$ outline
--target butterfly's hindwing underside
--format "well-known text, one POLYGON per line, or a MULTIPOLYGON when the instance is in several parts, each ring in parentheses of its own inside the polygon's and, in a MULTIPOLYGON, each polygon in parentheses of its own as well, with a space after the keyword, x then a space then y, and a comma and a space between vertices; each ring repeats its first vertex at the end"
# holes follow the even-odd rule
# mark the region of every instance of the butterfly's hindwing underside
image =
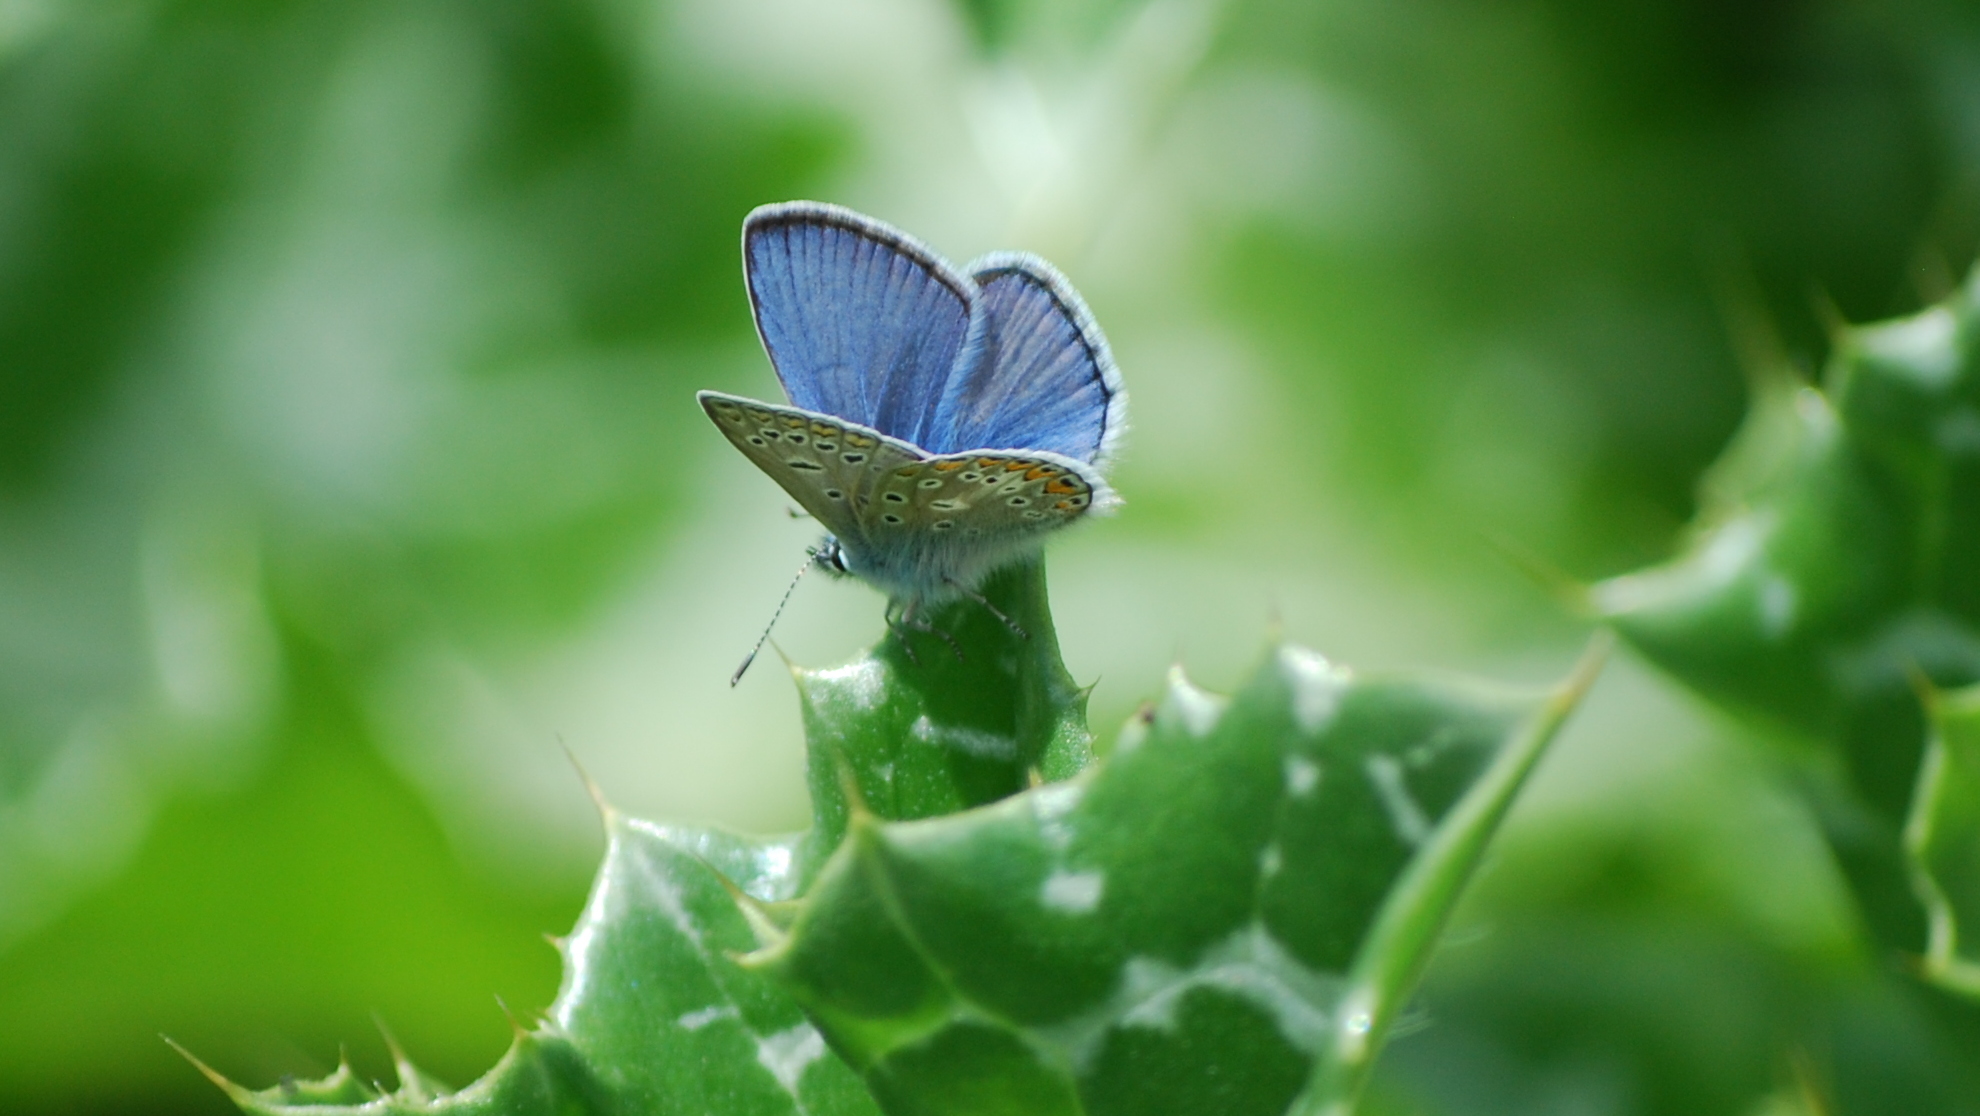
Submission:
POLYGON ((876 528, 882 533, 891 528, 917 525, 935 533, 950 533, 964 538, 1022 536, 1050 530, 1083 515, 1093 503, 1092 485, 1066 465, 1029 453, 976 451, 936 456, 892 469, 880 488, 876 528))
POLYGON ((982 450, 933 456, 868 428, 813 412, 712 392, 701 392, 702 404, 723 434, 841 541, 863 573, 893 591, 938 592, 944 581, 972 582, 978 566, 986 569, 1035 538, 1075 520, 1109 498, 1074 460, 1037 451, 982 450))

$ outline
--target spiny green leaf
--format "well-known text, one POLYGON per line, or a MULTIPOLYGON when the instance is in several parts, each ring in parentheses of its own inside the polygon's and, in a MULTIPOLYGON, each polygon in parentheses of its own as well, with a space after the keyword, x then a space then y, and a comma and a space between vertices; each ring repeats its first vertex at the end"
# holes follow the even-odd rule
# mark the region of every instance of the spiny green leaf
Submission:
POLYGON ((921 817, 1003 798, 1038 780, 1070 777, 1091 758, 1084 699, 1061 663, 1047 604, 1042 563, 1035 560, 1004 570, 984 585, 984 595, 1023 635, 980 602, 965 599, 925 618, 955 642, 929 632, 895 633, 852 665, 835 670, 797 671, 810 743, 816 823, 806 834, 757 840, 726 833, 632 821, 607 809, 611 843, 587 910, 567 942, 565 985, 543 1026, 523 1035, 488 1076, 453 1094, 398 1057, 399 1089, 370 1089, 344 1070, 324 1080, 252 1092, 221 1083, 251 1113, 299 1109, 377 1113, 473 1112, 516 1116, 552 1112, 855 1114, 875 1111, 863 1084, 832 1054, 789 996, 763 975, 738 969, 728 955, 757 949, 780 933, 805 877, 833 851, 845 833, 849 789, 865 807, 891 817, 921 817))
POLYGON ((893 631, 874 649, 842 667, 814 670, 795 668, 807 737, 814 826, 805 840, 802 876, 807 882, 843 839, 848 815, 847 782, 867 809, 886 819, 902 820, 947 814, 1016 794, 1037 779, 1052 781, 1070 777, 1085 767, 1093 755, 1085 718, 1086 694, 1073 683, 1061 660, 1048 604, 1042 559, 1033 558, 992 575, 981 590, 989 604, 961 599, 924 618, 954 643, 928 631, 893 631), (1020 636, 990 608, 994 607, 1022 631, 1020 636))
POLYGON ((1596 612, 1644 654, 1698 691, 1732 708, 1755 714, 1816 745, 1810 790, 1830 841, 1875 933, 1887 946, 1915 954, 1926 948, 1926 919, 1911 894, 1902 837, 1926 737, 1912 679, 1917 673, 1948 689, 1980 680, 1980 280, 1945 302, 1911 318, 1841 330, 1824 389, 1777 379, 1759 386, 1748 422, 1708 483, 1701 525, 1691 546, 1670 564, 1596 584, 1588 594, 1596 612))
POLYGON ((1311 652, 1285 646, 1274 653, 1249 685, 1227 702, 1174 676, 1161 703, 1130 729, 1109 759, 1074 781, 1045 786, 964 815, 901 823, 856 816, 848 840, 820 874, 788 939, 753 960, 783 981, 892 1114, 1279 1114, 1306 1090, 1308 1111, 1349 1100, 1491 830, 1579 690, 1547 702, 1409 678, 1356 680, 1311 652))
POLYGON ((725 835, 651 825, 607 811, 609 847, 585 911, 562 947, 567 959, 564 985, 542 1024, 518 1037, 501 1062, 478 1082, 450 1094, 399 1056, 401 1087, 389 1093, 368 1089, 344 1068, 320 1082, 291 1082, 255 1093, 221 1082, 244 1111, 252 1113, 447 1114, 502 1116, 622 1113, 691 1116, 871 1116, 875 1105, 855 1075, 830 1051, 787 994, 763 976, 740 967, 732 956, 761 947, 774 928, 747 915, 744 901, 703 856, 721 863, 752 890, 773 898, 792 891, 793 844, 788 840, 753 843, 725 835))
POLYGON ((1930 919, 1930 941, 1924 960, 1925 974, 1943 986, 1980 999, 1980 686, 1935 696, 1930 703, 1933 731, 1905 839, 1917 872, 1917 883, 1930 919))

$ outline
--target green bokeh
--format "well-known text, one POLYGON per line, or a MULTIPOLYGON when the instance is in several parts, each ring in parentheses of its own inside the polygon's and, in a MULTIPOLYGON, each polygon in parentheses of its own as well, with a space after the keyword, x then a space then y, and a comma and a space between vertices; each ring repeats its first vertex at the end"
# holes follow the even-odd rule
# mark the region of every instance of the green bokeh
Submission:
MULTIPOLYGON (((406 744, 430 710, 420 662, 469 662, 504 697, 525 664, 608 623, 723 485, 693 389, 773 390, 751 335, 734 241, 750 206, 809 195, 869 208, 964 258, 978 247, 1032 247, 1068 269, 1111 334, 1143 416, 1117 477, 1126 513, 1066 544, 1054 587, 1082 587, 1081 566, 1122 571, 1140 628, 1059 625, 1075 674, 1186 644, 1213 685, 1233 679, 1263 635, 1261 600, 1288 572, 1439 617, 1292 634, 1337 655, 1365 646, 1440 663, 1565 663, 1580 633, 1500 555, 1504 546, 1591 580, 1665 557, 1744 406, 1742 351, 1821 366, 1827 305, 1858 321, 1915 309, 1966 270, 1980 236, 1980 18, 1964 2, 1797 0, 1085 3, 907 0, 804 17, 789 5, 518 0, 436 3, 18 0, 0 18, 0 1112, 227 1112, 227 1102, 155 1038, 162 1030, 244 1082, 323 1073, 346 1041, 361 1075, 388 1073, 374 1012, 444 1081, 469 1081, 509 1042, 496 994, 525 1018, 554 994, 557 958, 538 935, 571 925, 602 840, 475 805, 510 753, 465 751, 451 780, 406 744), (995 166, 1034 95, 1061 129, 1037 166, 995 166), (1158 590, 1175 568, 1220 591, 1196 604, 1158 590)), ((1748 760, 1748 730, 1711 721, 1662 773, 1629 808, 1514 822, 1499 866, 1428 980, 1425 1029, 1394 1044, 1370 1106, 1402 1112, 1748 1113, 1792 1089, 1784 1048, 1819 1047, 1905 1112, 1907 1067, 1932 1054, 1924 1012, 1866 976, 1819 848, 1748 760)), ((715 695, 778 591, 768 583, 720 631, 699 686, 715 695)), ((1160 685, 1155 674, 1105 676, 1092 704, 1100 733, 1160 685)), ((728 807, 738 821, 798 821, 775 804, 728 807)), ((583 809, 576 778, 535 792, 583 809)))

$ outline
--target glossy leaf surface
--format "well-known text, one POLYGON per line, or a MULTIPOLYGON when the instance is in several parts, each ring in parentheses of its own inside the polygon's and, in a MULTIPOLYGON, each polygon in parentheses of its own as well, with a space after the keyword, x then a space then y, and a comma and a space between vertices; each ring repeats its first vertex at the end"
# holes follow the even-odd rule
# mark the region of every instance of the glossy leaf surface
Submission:
POLYGON ((1775 379, 1759 386, 1748 422, 1708 480, 1700 526, 1687 550, 1669 564, 1597 584, 1589 593, 1593 608, 1642 653, 1700 693, 1812 744, 1806 788, 1873 932, 1886 947, 1917 955, 1927 948, 1927 915, 1914 897, 1902 838, 1927 737, 1916 679, 1949 689, 1980 682, 1980 286, 1971 284, 1944 303, 1909 318, 1840 330, 1824 388, 1775 379))
POLYGON ((1924 963, 1926 973, 1941 984, 1980 999, 1980 686, 1936 696, 1931 701, 1932 733, 1905 842, 1917 869, 1917 884, 1930 919, 1930 939, 1924 963))
POLYGON ((819 878, 788 940, 755 960, 785 982, 836 1047, 863 1072, 888 1113, 1272 1114, 1348 1104, 1490 832, 1578 690, 1545 702, 1412 679, 1359 681, 1307 650, 1279 648, 1247 686, 1228 701, 1174 677, 1160 702, 1089 775, 956 816, 890 825, 864 816, 819 878))
POLYGON ((793 862, 789 843, 759 843, 657 826, 606 811, 610 844, 586 909, 562 948, 567 958, 564 985, 543 1023, 518 1035, 506 1057, 480 1081, 451 1093, 399 1057, 399 1088, 388 1091, 357 1080, 346 1067, 320 1082, 290 1082, 257 1092, 220 1082, 244 1111, 388 1114, 447 1113, 523 1116, 557 1113, 620 1113, 745 1116, 866 1116, 877 1111, 860 1082, 826 1047, 790 998, 763 976, 740 968, 731 956, 758 947, 757 931, 721 876, 690 847, 723 864, 758 890, 772 894, 783 890, 793 862))
POLYGON ((793 668, 801 699, 807 740, 814 825, 804 842, 803 875, 807 881, 839 844, 846 829, 848 784, 877 816, 897 820, 936 816, 992 802, 1022 790, 1036 778, 1053 782, 1082 771, 1092 758, 1084 692, 1075 685, 1061 660, 1050 613, 1042 561, 1035 559, 1000 570, 982 588, 989 606, 966 598, 934 611, 926 620, 935 632, 896 630, 871 650, 844 666, 827 669, 793 668))
POLYGON ((545 1023, 524 1034, 484 1079, 451 1093, 400 1058, 400 1086, 388 1094, 349 1073, 253 1093, 222 1083, 247 1112, 698 1113, 1062 1113, 1103 1114, 1333 1112, 1349 1106, 1499 820, 1593 669, 1548 699, 1412 678, 1358 680, 1310 651, 1282 646, 1238 695, 1226 700, 1173 677, 1160 703, 1132 724, 1106 762, 1091 765, 1083 698, 1059 663, 1038 564, 1011 569, 985 587, 991 606, 966 599, 929 617, 944 633, 897 633, 847 668, 796 672, 804 705, 817 821, 806 835, 760 840, 631 820, 607 810, 610 847, 583 918, 566 942, 565 984, 545 1023))

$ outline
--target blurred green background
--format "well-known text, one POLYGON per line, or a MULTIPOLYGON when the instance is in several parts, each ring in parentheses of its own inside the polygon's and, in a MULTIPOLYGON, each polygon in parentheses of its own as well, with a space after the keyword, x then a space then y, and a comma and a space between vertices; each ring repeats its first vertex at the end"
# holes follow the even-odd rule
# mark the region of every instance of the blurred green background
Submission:
MULTIPOLYGON (((464 1084, 500 1055, 510 1028, 555 994, 556 956, 539 938, 573 920, 602 839, 560 743, 629 811, 766 832, 805 821, 795 696, 772 662, 725 686, 814 533, 691 405, 701 386, 776 397, 742 297, 737 233, 751 206, 800 196, 843 202, 905 227, 957 260, 1000 246, 1038 250, 1071 275, 1108 331, 1135 399, 1119 515, 1055 544, 1052 570, 1062 642, 1107 734, 1178 660, 1213 687, 1239 679, 1271 626, 1357 667, 1444 666, 1522 682, 1557 675, 1585 634, 1506 552, 1591 579, 1664 557, 1691 512, 1693 486, 1743 411, 1742 356, 1820 367, 1828 306, 1855 321, 1911 310, 1962 274, 1980 241, 1980 10, 1958 0, 1150 0, 480 0, 0 0, 0 1112, 226 1112, 230 1106, 156 1037, 164 1031, 247 1084, 328 1069, 344 1042, 363 1073, 388 1074, 374 1012, 440 1077, 464 1084)), ((1821 845, 1756 738, 1624 657, 1547 763, 1431 974, 1412 1033, 1392 1046, 1371 1109, 1428 1114, 1795 1113, 1803 1055, 1844 1067, 1895 1111, 1933 1111, 1930 1030, 1884 990, 1821 845)), ((793 661, 835 662, 881 633, 880 600, 861 585, 805 584, 777 633, 793 661)))

